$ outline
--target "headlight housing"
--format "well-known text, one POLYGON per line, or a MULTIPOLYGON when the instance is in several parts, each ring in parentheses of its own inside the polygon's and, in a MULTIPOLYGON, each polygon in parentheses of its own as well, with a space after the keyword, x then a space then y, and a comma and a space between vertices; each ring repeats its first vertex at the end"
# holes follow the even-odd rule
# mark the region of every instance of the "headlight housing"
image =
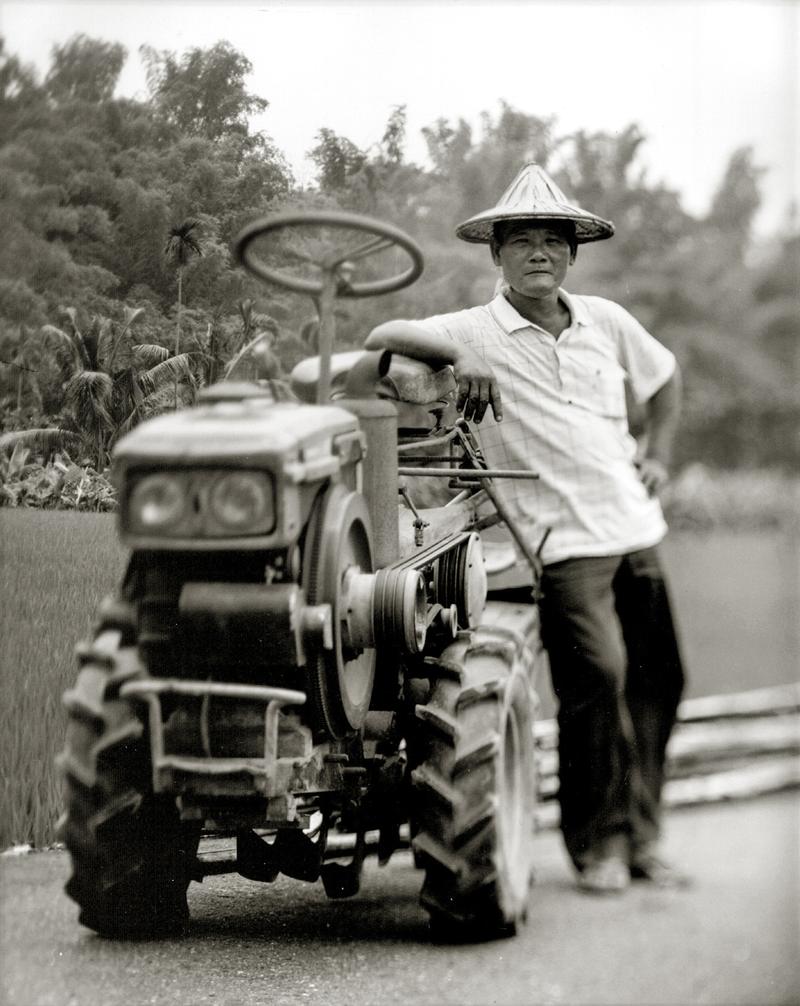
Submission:
POLYGON ((233 534, 239 534, 256 529, 270 529, 274 521, 271 486, 262 473, 246 471, 234 471, 219 476, 211 485, 208 493, 209 515, 220 527, 233 534))
POLYGON ((197 469, 172 472, 143 472, 133 477, 124 507, 123 522, 126 529, 132 534, 169 539, 207 539, 269 534, 274 528, 276 519, 273 480, 267 472, 235 469, 197 469))
POLYGON ((187 486, 184 479, 174 474, 158 473, 147 475, 138 481, 131 492, 129 504, 129 511, 132 524, 139 531, 145 533, 160 534, 174 528, 180 523, 185 514, 188 500, 187 486))

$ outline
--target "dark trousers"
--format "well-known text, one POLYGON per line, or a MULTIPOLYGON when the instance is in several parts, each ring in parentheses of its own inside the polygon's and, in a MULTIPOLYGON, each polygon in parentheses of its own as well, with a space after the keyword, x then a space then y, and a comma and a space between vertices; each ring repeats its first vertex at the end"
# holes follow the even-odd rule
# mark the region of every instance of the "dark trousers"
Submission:
POLYGON ((578 869, 612 849, 633 850, 658 838, 665 751, 684 684, 684 674, 664 578, 655 547, 620 556, 570 559, 546 566, 543 573, 542 632, 550 663, 553 686, 558 702, 561 827, 568 852, 578 869))

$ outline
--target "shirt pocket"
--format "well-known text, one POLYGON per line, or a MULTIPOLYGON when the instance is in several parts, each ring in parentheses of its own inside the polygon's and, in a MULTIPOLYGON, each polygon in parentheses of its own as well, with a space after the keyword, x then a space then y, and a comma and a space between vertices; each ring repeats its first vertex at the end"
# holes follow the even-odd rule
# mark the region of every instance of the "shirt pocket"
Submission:
POLYGON ((617 419, 625 418, 627 413, 624 378, 624 373, 621 368, 592 368, 587 384, 587 406, 592 412, 605 417, 617 419))

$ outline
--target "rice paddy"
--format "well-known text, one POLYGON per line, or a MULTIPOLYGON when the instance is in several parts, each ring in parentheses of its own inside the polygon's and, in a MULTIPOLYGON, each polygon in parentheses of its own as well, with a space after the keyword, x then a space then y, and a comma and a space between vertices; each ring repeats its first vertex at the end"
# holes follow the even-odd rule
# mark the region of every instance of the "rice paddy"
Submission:
POLYGON ((1 509, 0 516, 0 684, 4 701, 0 706, 0 807, 0 849, 26 841, 38 847, 54 841, 54 825, 60 811, 60 788, 53 762, 63 743, 65 721, 60 697, 76 676, 74 645, 89 633, 100 598, 113 589, 125 567, 125 553, 116 541, 113 516, 75 512, 1 509))
MULTIPOLYGON (((0 850, 21 842, 40 847, 53 843, 62 799, 53 760, 62 747, 66 721, 60 698, 76 677, 75 644, 89 635, 100 599, 118 585, 126 564, 126 553, 116 541, 114 516, 80 512, 0 509, 0 685, 4 699, 0 707, 0 850)), ((689 696, 734 691, 793 681, 796 677, 800 644, 797 615, 800 605, 796 531, 717 531, 711 534, 679 533, 668 539, 665 553, 690 676, 689 696)))

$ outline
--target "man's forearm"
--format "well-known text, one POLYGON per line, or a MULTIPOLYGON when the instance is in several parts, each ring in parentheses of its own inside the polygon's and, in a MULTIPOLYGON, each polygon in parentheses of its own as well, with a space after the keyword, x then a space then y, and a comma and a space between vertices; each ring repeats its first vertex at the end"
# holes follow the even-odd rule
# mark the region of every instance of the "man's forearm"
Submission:
POLYGON ((411 322, 403 321, 391 321, 379 325, 371 331, 365 342, 365 348, 369 350, 387 349, 398 354, 441 365, 453 365, 457 361, 459 349, 458 345, 445 337, 431 333, 411 322))
POLYGON ((481 423, 487 407, 491 406, 494 417, 499 422, 502 418, 501 394, 491 369, 473 350, 443 336, 431 333, 424 328, 408 321, 396 320, 381 324, 372 330, 364 345, 369 350, 389 350, 397 354, 411 357, 439 367, 451 365, 458 387, 456 406, 466 419, 481 423))
POLYGON ((668 467, 671 460, 674 441, 680 418, 682 385, 680 371, 676 368, 674 374, 655 394, 647 404, 647 417, 646 421, 647 437, 647 445, 646 456, 668 467))

